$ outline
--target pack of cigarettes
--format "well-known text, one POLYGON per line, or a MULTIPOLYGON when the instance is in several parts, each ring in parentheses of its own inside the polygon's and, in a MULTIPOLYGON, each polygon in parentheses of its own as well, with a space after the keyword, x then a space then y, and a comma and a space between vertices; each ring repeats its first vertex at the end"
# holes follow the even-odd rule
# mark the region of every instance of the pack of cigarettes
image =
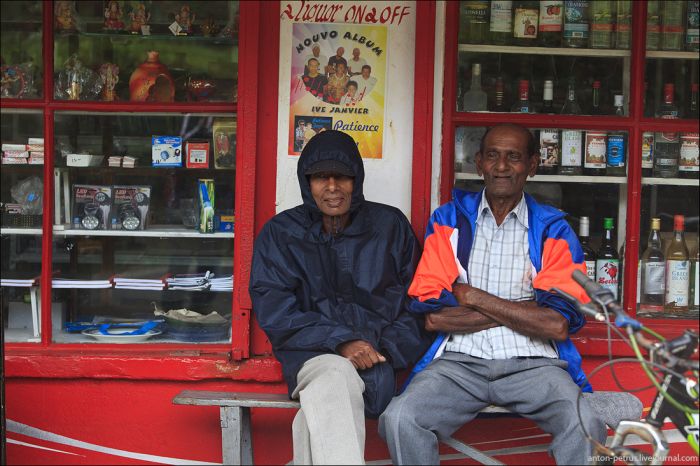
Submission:
POLYGON ((26 150, 4 150, 3 155, 3 156, 8 157, 28 157, 30 153, 26 150))
POLYGON ((2 159, 2 164, 27 164, 28 162, 28 158, 24 157, 7 157, 3 156, 2 159))
POLYGON ((1 148, 3 152, 12 151, 26 151, 27 149, 26 145, 24 144, 3 143, 1 147, 1 148))
POLYGON ((31 137, 29 138, 28 139, 28 144, 31 145, 39 145, 43 146, 44 144, 44 138, 37 138, 31 137))
POLYGON ((127 168, 134 168, 136 164, 137 159, 133 157, 128 156, 124 156, 122 160, 122 167, 127 168))

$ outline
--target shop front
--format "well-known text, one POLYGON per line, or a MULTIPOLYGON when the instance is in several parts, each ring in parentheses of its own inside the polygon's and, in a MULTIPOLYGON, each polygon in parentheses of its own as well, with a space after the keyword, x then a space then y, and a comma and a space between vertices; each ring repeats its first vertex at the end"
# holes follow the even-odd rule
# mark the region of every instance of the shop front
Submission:
MULTIPOLYGON (((572 227, 590 242, 592 276, 615 290, 628 312, 668 337, 698 328, 698 198, 697 21, 697 2, 506 2, 317 1, 245 2, 2 1, 2 58, 1 273, 7 464, 147 463, 186 464, 222 463, 219 409, 172 405, 172 399, 183 390, 285 393, 287 389, 269 343, 253 317, 247 288, 254 237, 269 217, 301 202, 296 175, 297 156, 312 136, 329 128, 351 133, 365 159, 365 198, 400 207, 422 239, 431 210, 449 199, 451 188, 481 189, 473 158, 486 127, 507 121, 532 128, 542 149, 540 169, 526 188, 537 199, 566 211, 572 227), (682 214, 686 250, 669 257, 673 235, 682 214), (657 275, 685 259, 688 268, 682 281, 657 275), (646 245, 654 224, 662 243, 652 251, 646 245), (609 20, 600 21, 599 3, 613 7, 609 20), (584 19, 571 20, 564 9, 580 8, 584 19), (674 6, 680 7, 681 27, 672 25, 674 6)), ((546 463, 549 437, 523 418, 479 418, 456 435, 505 462, 546 463)), ((252 440, 256 463, 287 463, 292 459, 291 410, 252 409, 252 440)), ((616 335, 609 346, 606 326, 592 321, 574 337, 588 373, 611 355, 631 356, 631 349, 616 335)), ((640 367, 628 364, 598 374, 592 383, 597 390, 618 390, 615 376, 628 388, 648 385, 640 367)), ((387 448, 376 433, 376 421, 368 421, 367 460, 390 462, 387 448)), ((672 453, 690 454, 685 438, 669 436, 672 453)), ((648 388, 638 394, 648 408, 655 393, 648 388)), ((443 445, 444 460, 464 458, 443 445)))

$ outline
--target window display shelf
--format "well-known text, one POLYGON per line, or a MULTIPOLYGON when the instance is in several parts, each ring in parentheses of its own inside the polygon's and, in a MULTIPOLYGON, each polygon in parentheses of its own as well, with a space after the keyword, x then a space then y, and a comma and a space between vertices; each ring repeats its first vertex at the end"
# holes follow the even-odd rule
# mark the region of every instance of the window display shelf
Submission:
MULTIPOLYGON (((570 183, 584 183, 607 184, 627 184, 627 178, 619 176, 577 176, 555 175, 541 175, 539 174, 529 180, 532 182, 570 183)), ((482 177, 474 173, 455 173, 455 180, 481 180, 482 177)), ((686 182, 691 180, 682 180, 686 182)))
POLYGON ((0 228, 0 236, 15 235, 13 234, 20 235, 42 235, 42 228, 0 228))
POLYGON ((642 185, 660 185, 683 186, 691 186, 700 187, 700 180, 696 179, 669 178, 642 178, 642 185))
POLYGON ((458 48, 458 52, 501 53, 527 55, 549 55, 570 56, 593 57, 603 57, 607 58, 616 57, 630 57, 630 50, 612 49, 565 48, 532 47, 472 44, 459 44, 458 48))
POLYGON ((238 45, 238 41, 236 38, 228 37, 207 36, 199 35, 180 35, 176 36, 171 34, 152 34, 148 35, 123 33, 101 32, 60 32, 55 34, 55 39, 65 38, 74 36, 102 38, 109 38, 116 42, 122 42, 132 40, 156 41, 163 40, 191 41, 204 42, 216 45, 238 45))
POLYGON ((683 59, 696 60, 700 59, 700 54, 697 52, 687 51, 689 52, 680 51, 648 50, 646 53, 646 58, 665 59, 683 59))
MULTIPOLYGON (((155 225, 146 230, 127 231, 125 230, 90 230, 68 229, 62 229, 54 227, 54 236, 102 236, 125 237, 131 236, 136 237, 180 238, 191 238, 208 239, 212 238, 219 239, 227 238, 231 239, 234 238, 234 232, 228 232, 202 233, 191 229, 185 229, 181 227, 162 225, 155 225)), ((41 234, 41 229, 37 231, 41 234)))

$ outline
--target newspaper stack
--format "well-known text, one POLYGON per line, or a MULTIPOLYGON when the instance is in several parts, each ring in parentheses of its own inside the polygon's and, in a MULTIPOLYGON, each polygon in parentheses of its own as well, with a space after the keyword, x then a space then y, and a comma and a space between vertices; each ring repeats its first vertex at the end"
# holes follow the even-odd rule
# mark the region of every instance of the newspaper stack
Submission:
POLYGON ((233 290, 233 275, 228 276, 214 278, 211 278, 209 281, 211 285, 210 291, 218 291, 229 292, 233 290))
POLYGON ((208 290, 210 287, 209 279, 214 275, 209 271, 197 274, 179 274, 169 278, 167 280, 168 289, 173 290, 180 290, 201 291, 208 290))
POLYGON ((120 272, 115 275, 113 279, 116 289, 147 290, 165 290, 165 281, 169 274, 160 270, 151 270, 143 269, 141 270, 120 272))
POLYGON ((109 279, 99 279, 95 280, 60 278, 56 278, 52 280, 52 288, 56 289, 60 288, 77 289, 89 289, 112 288, 112 281, 109 279))

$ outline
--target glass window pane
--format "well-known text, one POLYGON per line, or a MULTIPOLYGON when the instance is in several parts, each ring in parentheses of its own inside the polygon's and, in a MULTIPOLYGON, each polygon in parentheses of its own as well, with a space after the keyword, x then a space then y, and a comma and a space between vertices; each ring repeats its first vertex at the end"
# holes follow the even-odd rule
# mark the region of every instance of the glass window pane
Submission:
POLYGON ((11 98, 34 99, 42 97, 43 93, 43 76, 42 33, 43 1, 10 1, 0 3, 0 54, 2 58, 2 89, 0 93, 1 98, 11 98))
POLYGON ((1 115, 2 164, 0 168, 0 213, 2 220, 0 231, 0 303, 4 315, 3 328, 5 340, 9 342, 38 342, 40 338, 40 314, 39 292, 42 256, 42 237, 41 232, 45 194, 43 190, 43 117, 41 112, 3 109, 1 115))

